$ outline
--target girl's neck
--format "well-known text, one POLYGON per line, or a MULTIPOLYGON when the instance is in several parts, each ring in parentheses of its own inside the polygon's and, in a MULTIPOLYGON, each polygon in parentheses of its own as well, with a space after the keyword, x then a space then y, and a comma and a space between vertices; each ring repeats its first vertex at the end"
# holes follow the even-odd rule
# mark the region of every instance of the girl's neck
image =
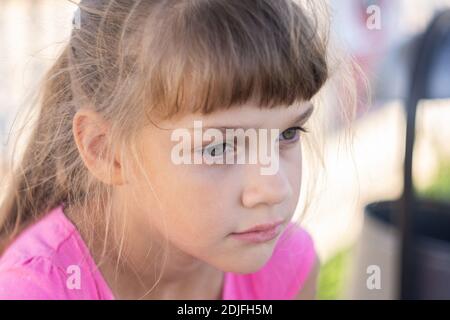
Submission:
POLYGON ((121 244, 115 239, 107 239, 110 248, 124 248, 124 250, 104 250, 105 237, 97 232, 93 241, 86 241, 89 237, 89 231, 83 228, 87 225, 78 220, 82 216, 76 213, 76 208, 66 209, 65 213, 75 226, 88 247, 97 266, 116 299, 206 299, 215 300, 222 299, 222 295, 224 283, 224 272, 213 267, 208 264, 173 247, 169 244, 165 245, 154 239, 150 242, 147 235, 143 237, 136 237, 145 233, 128 230, 127 234, 133 234, 133 238, 125 237, 121 244), (152 243, 150 251, 148 243, 152 243), (163 256, 165 251, 167 255, 163 256))
POLYGON ((103 265, 100 269, 113 294, 116 299, 143 299, 148 300, 175 299, 217 300, 222 299, 222 294, 224 282, 224 273, 218 270, 211 268, 200 269, 195 273, 188 274, 186 273, 180 273, 176 279, 167 280, 163 275, 158 281, 155 276, 144 278, 138 273, 131 270, 122 270, 118 273, 111 263, 107 265, 103 265))

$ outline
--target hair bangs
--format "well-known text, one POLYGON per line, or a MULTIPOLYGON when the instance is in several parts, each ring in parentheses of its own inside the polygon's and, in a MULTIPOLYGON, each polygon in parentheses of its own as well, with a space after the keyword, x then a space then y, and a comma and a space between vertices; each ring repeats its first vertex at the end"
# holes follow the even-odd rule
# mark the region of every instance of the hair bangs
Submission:
POLYGON ((152 102, 152 112, 163 118, 170 118, 177 114, 198 113, 205 114, 251 102, 262 108, 271 108, 279 106, 288 106, 298 101, 309 100, 318 92, 328 77, 328 71, 326 59, 326 44, 314 28, 311 19, 305 16, 300 8, 295 6, 289 8, 264 2, 218 1, 187 1, 191 4, 170 8, 175 11, 169 28, 166 20, 165 30, 160 32, 157 39, 160 55, 154 60, 151 72, 146 72, 148 88, 146 93, 148 101, 152 102))

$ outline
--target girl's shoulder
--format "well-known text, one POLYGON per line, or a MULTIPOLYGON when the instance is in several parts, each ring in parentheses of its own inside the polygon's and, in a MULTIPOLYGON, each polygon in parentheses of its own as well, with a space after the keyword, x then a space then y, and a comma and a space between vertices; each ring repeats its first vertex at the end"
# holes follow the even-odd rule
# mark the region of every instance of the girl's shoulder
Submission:
POLYGON ((243 275, 230 273, 226 275, 227 278, 225 292, 225 299, 291 299, 295 298, 303 286, 313 268, 316 261, 316 252, 313 239, 307 230, 293 223, 290 223, 278 240, 272 256, 269 260, 260 270, 255 273, 243 275))
POLYGON ((99 295, 95 281, 92 276, 90 257, 75 227, 64 214, 62 206, 58 206, 50 211, 42 218, 24 230, 11 244, 4 252, 0 258, 0 299, 94 299, 99 295))

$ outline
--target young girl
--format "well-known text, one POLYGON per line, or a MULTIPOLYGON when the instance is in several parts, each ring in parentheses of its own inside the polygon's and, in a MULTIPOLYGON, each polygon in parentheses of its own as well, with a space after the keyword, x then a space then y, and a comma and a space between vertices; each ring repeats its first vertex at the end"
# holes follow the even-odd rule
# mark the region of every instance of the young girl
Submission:
MULTIPOLYGON (((19 162, 15 164, 13 175, 1 207, 0 297, 6 299, 314 299, 319 264, 312 239, 306 231, 291 221, 299 199, 302 168, 301 143, 305 123, 313 110, 311 100, 329 77, 326 38, 321 34, 310 6, 290 0, 83 0, 74 22, 70 40, 43 81, 36 122, 19 162), (194 121, 201 121, 202 128, 215 128, 216 132, 232 128, 277 130, 278 168, 273 174, 261 174, 262 163, 175 163, 173 132, 182 129, 195 135, 194 121)), ((182 151, 212 158, 240 153, 229 140, 204 139, 194 148, 190 145, 182 151)))

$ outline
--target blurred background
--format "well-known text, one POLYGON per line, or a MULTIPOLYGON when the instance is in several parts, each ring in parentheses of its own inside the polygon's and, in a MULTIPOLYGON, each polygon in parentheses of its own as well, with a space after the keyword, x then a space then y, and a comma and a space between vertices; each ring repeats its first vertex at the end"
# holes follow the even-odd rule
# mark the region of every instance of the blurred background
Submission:
MULTIPOLYGON (((332 17, 332 37, 354 56, 370 82, 371 91, 370 104, 365 97, 361 97, 354 129, 351 152, 341 150, 339 125, 326 133, 325 165, 327 169, 326 182, 312 202, 310 210, 303 223, 313 236, 322 264, 319 280, 319 299, 351 299, 450 298, 450 249, 449 205, 450 199, 450 83, 450 28, 445 16, 437 24, 441 29, 436 34, 438 46, 423 40, 431 22, 445 10, 450 10, 450 0, 329 0, 332 17), (414 147, 412 157, 412 185, 408 185, 408 153, 404 151, 412 140, 414 147), (432 52, 433 69, 428 59, 426 72, 419 68, 422 52, 432 52), (430 80, 423 95, 414 82, 425 78, 430 80), (409 129, 415 136, 407 135, 407 115, 410 115, 409 129)), ((75 5, 66 0, 0 0, 0 135, 2 139, 2 153, 6 154, 11 125, 19 109, 23 107, 28 93, 35 89, 43 73, 50 65, 69 36, 75 5)))

